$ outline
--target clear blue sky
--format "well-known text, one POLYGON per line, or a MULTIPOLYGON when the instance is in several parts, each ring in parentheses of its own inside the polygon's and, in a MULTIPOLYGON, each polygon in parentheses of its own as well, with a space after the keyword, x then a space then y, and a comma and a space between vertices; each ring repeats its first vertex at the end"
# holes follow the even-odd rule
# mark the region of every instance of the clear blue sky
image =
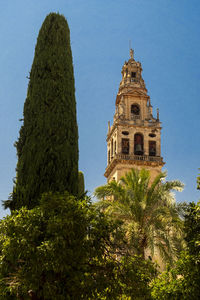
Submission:
MULTIPOLYGON (((24 103, 26 96, 29 72, 31 68, 37 36, 40 28, 47 14, 51 12, 59 12, 67 18, 70 27, 75 77, 77 108, 79 131, 79 145, 80 155, 79 168, 85 173, 86 188, 92 193, 94 188, 107 182, 103 175, 106 165, 106 144, 107 122, 113 119, 115 100, 121 78, 121 68, 124 62, 129 56, 129 39, 135 51, 135 58, 141 62, 143 67, 143 75, 151 100, 155 116, 156 108, 160 108, 160 118, 162 122, 162 155, 166 164, 163 169, 168 171, 168 179, 179 179, 185 183, 185 191, 176 196, 178 201, 197 201, 200 194, 196 189, 196 178, 200 164, 199 154, 200 144, 199 134, 200 130, 200 23, 200 0, 194 0, 87 0, 2 0, 0 6, 0 103, 0 199, 6 199, 12 190, 13 180, 17 160, 16 151, 13 145, 17 138, 20 126, 19 120, 22 116, 24 103)), ((0 208, 0 218, 5 216, 7 212, 0 208)))

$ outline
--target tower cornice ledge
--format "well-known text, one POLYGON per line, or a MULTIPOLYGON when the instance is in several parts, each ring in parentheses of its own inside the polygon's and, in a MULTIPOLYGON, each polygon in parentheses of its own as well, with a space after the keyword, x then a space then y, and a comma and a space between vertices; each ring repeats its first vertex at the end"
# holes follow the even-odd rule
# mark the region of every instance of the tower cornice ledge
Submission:
POLYGON ((134 89, 130 89, 130 86, 128 90, 127 88, 124 92, 123 90, 118 93, 116 97, 116 103, 114 104, 118 105, 120 101, 123 96, 129 96, 131 95, 133 97, 139 97, 137 96, 148 99, 151 97, 145 92, 143 91, 145 90, 137 89, 137 91, 134 87, 134 89))
POLYGON ((129 155, 119 154, 115 154, 110 163, 106 169, 104 176, 107 178, 108 178, 110 174, 115 167, 117 165, 121 164, 126 165, 124 164, 131 165, 135 166, 133 165, 142 166, 151 166, 151 167, 164 166, 165 164, 165 162, 163 162, 163 158, 161 157, 152 156, 144 155, 129 155))

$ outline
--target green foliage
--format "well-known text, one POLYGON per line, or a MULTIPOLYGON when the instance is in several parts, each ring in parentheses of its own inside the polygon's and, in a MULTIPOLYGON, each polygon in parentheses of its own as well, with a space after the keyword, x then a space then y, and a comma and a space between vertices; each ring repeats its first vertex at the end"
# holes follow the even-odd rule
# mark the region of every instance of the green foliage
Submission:
POLYGON ((142 255, 142 257, 146 257, 146 251, 150 250, 153 257, 155 249, 159 250, 161 255, 165 261, 171 263, 176 256, 178 251, 180 251, 182 239, 182 222, 179 216, 179 209, 175 203, 171 190, 180 190, 183 188, 183 184, 178 181, 162 182, 162 181, 167 175, 161 172, 150 184, 150 172, 144 169, 140 171, 133 169, 123 177, 122 177, 119 183, 113 181, 103 186, 96 189, 95 194, 97 198, 101 199, 97 206, 103 209, 109 215, 124 222, 124 227, 130 246, 136 254, 142 255))
POLYGON ((17 295, 23 299, 28 299, 28 291, 32 290, 38 299, 58 300, 73 299, 120 299, 130 297, 129 299, 149 299, 150 295, 149 283, 155 276, 155 270, 153 264, 149 261, 145 261, 137 256, 130 256, 124 244, 124 234, 120 222, 114 222, 105 217, 103 213, 99 212, 86 200, 79 201, 68 194, 47 194, 43 195, 40 205, 30 210, 23 208, 13 213, 0 222, 0 280, 1 300, 16 299, 17 295))
POLYGON ((197 189, 200 189, 200 173, 197 178, 197 189))
POLYGON ((200 262, 200 201, 196 204, 196 206, 194 202, 189 204, 186 213, 185 218, 185 222, 184 224, 186 236, 185 239, 188 245, 189 253, 195 257, 196 257, 197 261, 199 260, 200 262))
POLYGON ((85 193, 85 187, 84 180, 84 176, 83 172, 79 171, 78 174, 78 193, 79 197, 82 197, 85 193))
MULTIPOLYGON (((38 296, 51 297, 56 299, 57 290, 62 289, 61 282, 65 280, 66 290, 72 287, 76 288, 78 283, 76 277, 80 278, 80 271, 77 262, 81 264, 84 258, 82 251, 82 246, 85 236, 86 226, 83 203, 79 204, 73 197, 67 195, 61 196, 44 195, 41 202, 41 207, 37 207, 30 211, 23 207, 19 212, 15 212, 10 216, 1 222, 0 233, 1 231, 1 270, 0 274, 6 279, 1 282, 2 285, 6 284, 11 292, 15 294, 18 292, 21 295, 27 295, 28 290, 32 290, 37 291, 38 296), (80 224, 82 224, 82 230, 80 230, 80 224)), ((3 286, 0 290, 4 290, 3 286)))
POLYGON ((159 277, 152 282, 152 298, 158 300, 162 299, 163 300, 170 300, 172 299, 177 300, 182 299, 189 300, 193 300, 200 299, 199 283, 200 281, 200 271, 198 266, 195 262, 193 257, 186 251, 181 253, 179 260, 177 262, 175 267, 166 271, 159 277))
POLYGON ((188 246, 188 250, 182 252, 179 259, 176 264, 174 268, 168 270, 163 274, 159 278, 155 279, 152 285, 152 295, 153 299, 162 299, 166 300, 175 299, 189 299, 193 300, 200 299, 200 291, 199 287, 200 279, 200 202, 198 202, 197 205, 191 202, 188 206, 185 218, 185 223, 186 241, 188 246))
POLYGON ((24 206, 32 208, 38 204, 38 200, 44 192, 60 192, 67 191, 76 196, 78 192, 78 132, 76 118, 76 106, 72 56, 70 44, 70 33, 66 19, 60 14, 50 13, 46 18, 40 30, 37 41, 34 58, 30 74, 30 79, 28 87, 27 96, 24 106, 24 123, 20 130, 20 135, 16 145, 18 158, 16 184, 13 190, 13 200, 4 204, 12 209, 18 209, 24 206))

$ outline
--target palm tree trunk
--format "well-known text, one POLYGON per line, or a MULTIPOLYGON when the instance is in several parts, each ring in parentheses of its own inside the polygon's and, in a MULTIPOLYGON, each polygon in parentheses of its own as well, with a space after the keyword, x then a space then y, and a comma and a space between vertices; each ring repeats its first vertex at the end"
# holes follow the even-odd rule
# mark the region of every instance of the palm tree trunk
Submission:
POLYGON ((146 235, 142 235, 144 236, 141 238, 140 248, 139 246, 140 252, 140 254, 144 260, 145 258, 145 250, 147 247, 147 239, 146 235))

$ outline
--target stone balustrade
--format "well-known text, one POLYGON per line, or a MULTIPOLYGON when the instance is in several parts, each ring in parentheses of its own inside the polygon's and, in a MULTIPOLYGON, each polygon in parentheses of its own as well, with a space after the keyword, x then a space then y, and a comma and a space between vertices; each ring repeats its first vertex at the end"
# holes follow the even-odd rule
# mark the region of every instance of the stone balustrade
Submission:
POLYGON ((144 161, 159 162, 163 162, 163 158, 161 157, 155 156, 143 155, 139 155, 129 154, 131 155, 125 154, 115 154, 111 159, 110 163, 113 161, 111 160, 118 159, 129 160, 140 161, 144 161))

